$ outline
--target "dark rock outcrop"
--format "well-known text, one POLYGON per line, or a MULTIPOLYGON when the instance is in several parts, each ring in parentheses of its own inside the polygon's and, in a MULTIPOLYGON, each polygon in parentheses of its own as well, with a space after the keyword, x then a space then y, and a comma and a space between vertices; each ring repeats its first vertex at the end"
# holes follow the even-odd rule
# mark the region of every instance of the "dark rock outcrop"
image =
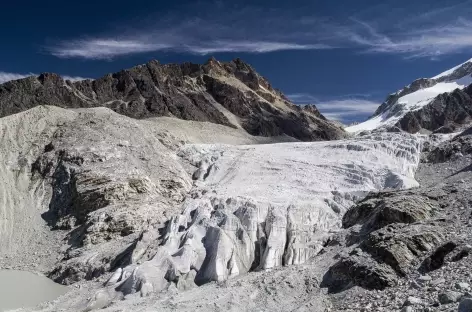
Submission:
POLYGON ((64 80, 58 75, 48 73, 13 81, 0 85, 0 117, 20 112, 39 105, 51 105, 67 108, 76 108, 105 106, 121 114, 135 118, 145 118, 157 116, 172 116, 180 119, 211 122, 236 128, 241 127, 252 135, 271 136, 287 135, 303 141, 339 139, 345 135, 342 128, 326 120, 314 106, 300 107, 293 104, 279 91, 275 89, 249 65, 239 59, 224 63, 212 58, 204 65, 188 63, 178 64, 164 64, 154 61, 96 79, 73 82, 64 80))
POLYGON ((426 155, 425 160, 431 163, 437 163, 444 162, 452 158, 457 157, 463 157, 461 156, 472 154, 472 128, 470 128, 455 137, 451 140, 441 143, 426 155))
POLYGON ((472 85, 463 90, 457 89, 450 93, 445 93, 438 96, 430 103, 419 110, 409 112, 395 125, 398 127, 408 132, 413 133, 417 132, 422 129, 433 131, 439 130, 440 128, 466 124, 472 121, 472 85))
POLYGON ((438 190, 389 191, 370 194, 356 205, 347 211, 342 220, 343 227, 350 232, 347 237, 347 246, 353 250, 347 255, 341 255, 339 260, 325 274, 323 286, 334 292, 355 285, 370 289, 382 289, 396 285, 400 279, 404 277, 419 266, 422 259, 441 245, 446 238, 444 227, 444 221, 429 221, 440 209, 439 202, 444 194, 438 190))
POLYGON ((397 277, 393 269, 384 263, 379 263, 367 254, 358 249, 354 249, 349 255, 341 257, 341 259, 329 269, 327 273, 324 276, 320 287, 327 287, 329 292, 339 292, 351 286, 357 285, 369 289, 383 289, 394 286, 397 282, 397 277))
POLYGON ((390 192, 373 193, 369 195, 355 206, 348 210, 343 217, 343 227, 348 228, 356 224, 362 224, 363 232, 368 233, 394 223, 404 223, 408 224, 424 220, 430 217, 431 213, 437 206, 437 202, 424 195, 414 193, 409 191, 403 192, 394 191, 390 192))

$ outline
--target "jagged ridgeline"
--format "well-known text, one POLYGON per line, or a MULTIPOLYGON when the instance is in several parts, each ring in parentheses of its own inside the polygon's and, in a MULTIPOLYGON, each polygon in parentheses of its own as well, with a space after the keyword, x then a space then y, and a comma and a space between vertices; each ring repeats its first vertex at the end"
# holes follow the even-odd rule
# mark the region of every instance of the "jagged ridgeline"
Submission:
POLYGON ((176 64, 162 64, 157 61, 153 61, 94 80, 66 81, 56 74, 45 73, 39 76, 8 82, 0 86, 0 118, 26 110, 39 105, 51 105, 67 108, 81 108, 105 106, 121 114, 138 119, 159 116, 169 116, 187 120, 210 122, 246 130, 250 135, 267 136, 287 136, 304 141, 312 141, 338 139, 344 135, 342 128, 330 122, 312 105, 301 107, 290 102, 280 91, 273 88, 268 81, 256 72, 251 66, 239 59, 224 63, 212 58, 203 65, 190 63, 176 64))

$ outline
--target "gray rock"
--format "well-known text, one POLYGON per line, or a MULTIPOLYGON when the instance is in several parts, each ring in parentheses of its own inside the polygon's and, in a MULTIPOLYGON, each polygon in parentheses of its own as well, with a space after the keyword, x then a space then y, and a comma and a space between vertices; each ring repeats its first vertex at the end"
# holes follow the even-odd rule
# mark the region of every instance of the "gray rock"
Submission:
POLYGON ((412 223, 429 218, 432 210, 437 207, 437 202, 425 196, 406 191, 408 192, 382 192, 370 194, 356 205, 347 211, 343 217, 343 228, 349 228, 356 224, 363 224, 363 230, 367 232, 379 229, 389 224, 396 223, 412 223))
POLYGON ((458 158, 458 155, 468 155, 472 153, 472 128, 469 128, 461 133, 461 134, 453 138, 452 140, 444 142, 440 144, 430 152, 428 153, 426 158, 428 162, 433 163, 437 163, 444 162, 450 159, 454 160, 458 158))
MULTIPOLYGON (((373 257, 376 261, 387 264, 393 268, 400 276, 404 276, 411 265, 422 253, 432 249, 442 241, 444 236, 444 231, 441 227, 425 224, 401 225, 403 224, 391 224, 377 231, 370 233, 364 241, 360 244, 362 249, 373 257)), ((424 279, 431 279, 431 277, 424 277, 424 279)))
POLYGON ((416 280, 419 282, 423 284, 427 284, 428 283, 432 280, 431 276, 427 275, 423 275, 421 276, 416 280))
POLYGON ((455 288, 462 291, 466 291, 470 290, 470 284, 465 282, 459 282, 455 284, 455 288))
POLYGON ((330 292, 337 292, 352 284, 361 286, 370 289, 384 289, 396 285, 397 281, 397 276, 392 268, 385 264, 380 264, 366 254, 358 255, 351 254, 350 256, 344 257, 331 267, 325 275, 321 284, 321 287, 328 287, 330 292))
POLYGON ((423 300, 419 298, 411 296, 407 298, 404 303, 403 306, 414 306, 423 305, 423 300))
POLYGON ((445 283, 447 281, 443 278, 439 278, 434 280, 429 284, 432 286, 437 286, 445 283))
POLYGON ((462 293, 453 291, 447 291, 438 295, 438 299, 441 304, 447 304, 457 302, 460 300, 463 295, 462 293))

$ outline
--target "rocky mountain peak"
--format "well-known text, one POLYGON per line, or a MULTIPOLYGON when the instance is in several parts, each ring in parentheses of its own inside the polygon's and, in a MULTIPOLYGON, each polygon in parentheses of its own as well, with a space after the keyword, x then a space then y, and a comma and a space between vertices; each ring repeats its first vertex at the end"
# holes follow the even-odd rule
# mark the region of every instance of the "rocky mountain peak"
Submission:
POLYGON ((44 85, 45 84, 53 84, 64 83, 64 79, 59 75, 54 73, 49 73, 45 72, 47 73, 41 73, 38 77, 37 79, 44 85))
POLYGON ((314 114, 301 109, 290 102, 280 91, 273 89, 269 82, 255 71, 253 67, 239 59, 228 62, 220 62, 211 57, 205 64, 197 64, 188 62, 179 64, 162 64, 156 60, 111 74, 106 75, 98 79, 73 82, 66 82, 57 74, 47 73, 41 74, 34 83, 21 80, 13 81, 6 86, 0 84, 0 117, 23 111, 38 105, 46 104, 68 108, 105 106, 121 114, 135 118, 166 116, 187 120, 211 122, 235 128, 242 128, 252 135, 275 136, 285 135, 303 141, 336 139, 345 135, 342 128, 326 120, 319 112, 314 114))

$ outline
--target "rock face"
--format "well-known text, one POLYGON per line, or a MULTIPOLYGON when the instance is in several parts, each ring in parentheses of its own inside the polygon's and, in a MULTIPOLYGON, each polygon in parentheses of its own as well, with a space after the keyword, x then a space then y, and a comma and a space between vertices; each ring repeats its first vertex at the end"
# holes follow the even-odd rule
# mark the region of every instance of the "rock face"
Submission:
POLYGON ((442 143, 437 146, 428 153, 426 155, 425 160, 426 162, 435 163, 445 162, 452 159, 456 159, 464 156, 472 154, 472 128, 467 129, 467 130, 456 136, 451 140, 442 143))
POLYGON ((457 89, 450 93, 445 93, 440 95, 435 98, 427 105, 422 108, 422 109, 409 112, 401 119, 395 125, 403 130, 411 133, 415 133, 423 129, 435 131, 449 127, 455 127, 469 123, 472 119, 472 87, 470 86, 463 90, 457 89))
MULTIPOLYGON (((151 131, 152 126, 117 114, 105 108, 90 109, 82 111, 72 111, 50 107, 37 107, 29 111, 1 119, 4 123, 2 129, 5 136, 1 143, 9 152, 1 159, 7 161, 0 189, 8 192, 9 201, 4 203, 4 209, 19 216, 6 218, 4 230, 16 225, 11 222, 22 220, 21 216, 25 208, 17 207, 23 201, 37 199, 40 203, 24 202, 25 207, 37 207, 37 217, 48 223, 51 228, 65 237, 62 243, 61 261, 44 264, 56 266, 49 275, 55 280, 64 283, 71 283, 79 280, 92 278, 131 260, 131 251, 140 245, 137 243, 146 239, 146 230, 155 226, 161 226, 172 215, 172 208, 181 202, 191 187, 191 179, 173 153, 159 141, 158 137, 151 131), (22 175, 15 174, 10 177, 9 172, 13 165, 22 175), (9 137, 17 146, 10 146, 9 137), (45 127, 40 132, 35 127, 45 127), (32 136, 33 142, 29 141, 28 136, 32 136)), ((22 222, 34 231, 42 231, 41 222, 32 223, 26 218, 22 222)), ((10 241, 22 241, 28 237, 17 237, 21 232, 8 239, 2 239, 2 246, 10 241)), ((9 255, 9 248, 2 248, 2 254, 9 255)), ((28 249, 31 243, 25 242, 20 247, 28 249)))
POLYGON ((107 107, 118 113, 135 118, 146 118, 156 116, 170 116, 186 120, 205 121, 244 129, 252 135, 269 136, 288 136, 304 141, 310 141, 335 139, 345 136, 342 128, 326 120, 314 106, 299 107, 293 104, 279 91, 275 89, 249 65, 239 59, 226 63, 219 62, 213 58, 203 65, 189 63, 177 64, 164 64, 154 61, 93 80, 88 80, 73 82, 64 80, 56 74, 42 74, 38 77, 34 77, 8 82, 0 86, 0 117, 20 112, 39 105, 53 105, 65 108, 107 107))

